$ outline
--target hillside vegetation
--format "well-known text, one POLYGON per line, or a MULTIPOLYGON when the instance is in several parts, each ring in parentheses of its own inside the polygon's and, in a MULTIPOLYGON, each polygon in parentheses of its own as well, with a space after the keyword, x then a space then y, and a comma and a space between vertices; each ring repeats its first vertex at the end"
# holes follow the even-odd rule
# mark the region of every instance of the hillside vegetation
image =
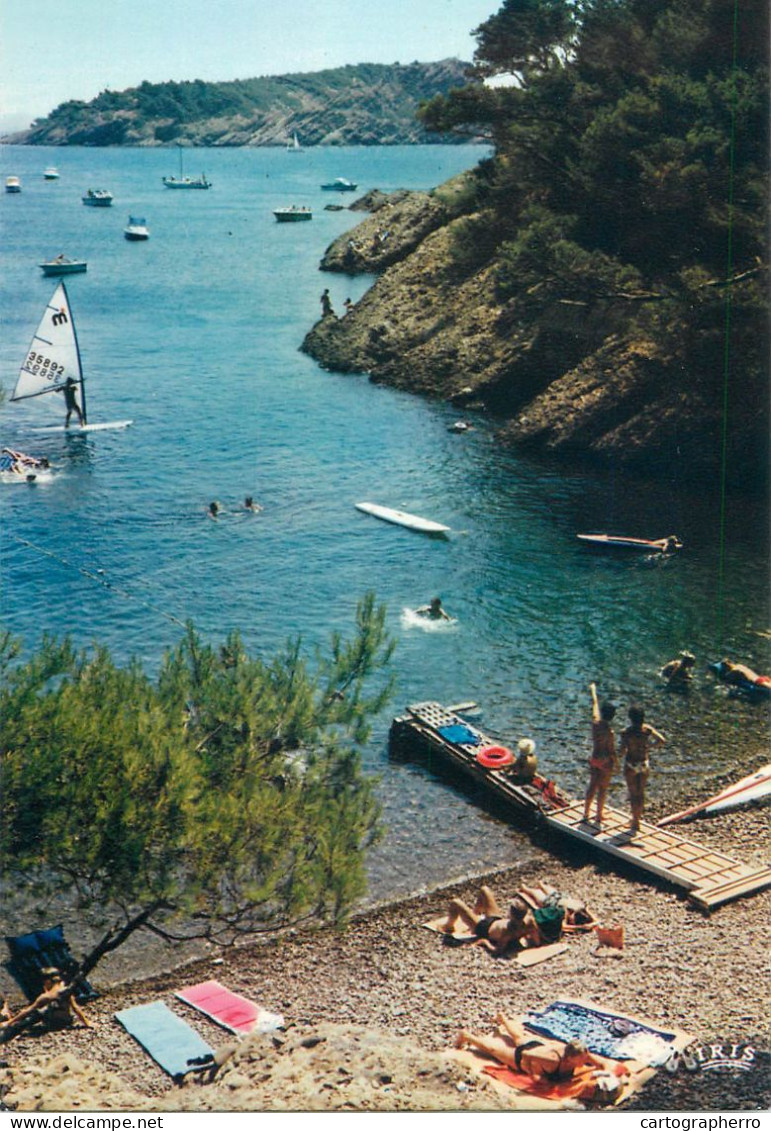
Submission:
POLYGON ((369 372, 374 379, 485 405, 503 419, 503 433, 522 444, 687 474, 722 473, 746 485, 764 477, 768 463, 767 192, 768 176, 767 9, 759 0, 615 0, 509 0, 476 31, 475 77, 515 76, 506 86, 476 82, 432 99, 420 111, 429 128, 458 136, 485 136, 495 152, 468 177, 425 200, 395 202, 325 257, 324 267, 346 271, 386 269, 375 287, 344 321, 324 320, 304 345, 327 366, 369 372))
POLYGON ((466 65, 454 59, 440 62, 385 65, 361 64, 313 73, 272 76, 226 82, 189 81, 143 84, 121 92, 106 90, 90 102, 67 101, 12 139, 17 143, 40 145, 132 145, 153 146, 177 143, 212 146, 265 146, 286 144, 296 131, 304 145, 403 144, 458 140, 432 131, 415 118, 419 104, 463 82, 466 65))

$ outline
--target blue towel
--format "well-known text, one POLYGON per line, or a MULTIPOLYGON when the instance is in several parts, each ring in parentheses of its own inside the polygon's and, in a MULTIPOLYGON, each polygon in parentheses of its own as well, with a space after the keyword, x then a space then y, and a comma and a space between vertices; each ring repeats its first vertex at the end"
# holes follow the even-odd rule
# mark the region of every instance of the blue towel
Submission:
POLYGON ((116 1013, 115 1017, 124 1027, 145 1049, 152 1058, 171 1076, 184 1075, 198 1064, 213 1060, 213 1050, 190 1026, 160 1001, 125 1009, 116 1013))
POLYGON ((460 745, 465 744, 478 745, 481 741, 479 734, 464 724, 452 724, 438 728, 439 735, 447 741, 460 745))
POLYGON ((602 1012, 574 1002, 556 1001, 542 1011, 528 1014, 525 1019, 528 1028, 542 1035, 566 1042, 573 1039, 582 1040, 592 1053, 616 1059, 635 1058, 642 1038, 646 1038, 646 1051, 652 1053, 658 1052, 659 1056, 651 1055, 648 1063, 663 1063, 671 1052, 673 1042, 677 1038, 675 1033, 657 1030, 642 1023, 610 1013, 602 1012))

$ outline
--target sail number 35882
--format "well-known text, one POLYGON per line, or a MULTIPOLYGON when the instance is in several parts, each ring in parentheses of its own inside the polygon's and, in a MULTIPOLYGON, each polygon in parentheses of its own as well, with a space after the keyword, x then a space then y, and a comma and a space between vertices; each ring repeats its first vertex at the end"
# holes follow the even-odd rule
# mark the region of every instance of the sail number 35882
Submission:
POLYGON ((39 375, 47 380, 54 381, 58 377, 64 377, 66 367, 40 354, 33 351, 29 353, 24 369, 36 376, 39 375))

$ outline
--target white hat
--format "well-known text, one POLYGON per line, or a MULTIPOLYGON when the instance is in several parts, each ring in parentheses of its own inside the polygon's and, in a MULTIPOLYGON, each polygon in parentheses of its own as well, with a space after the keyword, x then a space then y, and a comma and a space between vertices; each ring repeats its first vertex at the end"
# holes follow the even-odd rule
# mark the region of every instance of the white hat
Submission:
POLYGON ((523 738, 518 743, 518 750, 520 754, 528 756, 535 753, 535 744, 533 740, 528 738, 523 738))

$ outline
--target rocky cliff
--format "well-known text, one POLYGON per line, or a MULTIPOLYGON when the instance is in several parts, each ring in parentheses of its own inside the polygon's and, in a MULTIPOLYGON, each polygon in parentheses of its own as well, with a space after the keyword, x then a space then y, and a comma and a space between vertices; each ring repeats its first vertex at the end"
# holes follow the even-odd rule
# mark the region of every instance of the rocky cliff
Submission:
POLYGON ((122 145, 155 146, 177 143, 204 146, 260 146, 285 145, 296 132, 304 145, 382 145, 453 141, 430 132, 416 120, 418 104, 465 82, 466 64, 452 58, 441 62, 384 65, 362 64, 323 71, 217 83, 200 81, 153 84, 147 82, 122 92, 105 91, 90 102, 72 101, 63 103, 43 119, 36 120, 29 129, 8 139, 16 144, 47 145, 122 145))
POLYGON ((641 336, 630 316, 628 296, 583 302, 555 301, 529 319, 497 298, 495 259, 474 272, 457 269, 455 233, 467 217, 468 185, 460 178, 430 193, 375 194, 365 203, 374 210, 358 227, 331 245, 321 263, 322 270, 343 272, 378 271, 379 279, 345 317, 326 316, 310 331, 301 347, 329 370, 368 374, 373 381, 485 410, 496 420, 501 439, 536 451, 689 478, 720 475, 725 454, 728 476, 747 487, 749 464, 760 481, 768 461, 764 406, 726 386, 724 373, 704 373, 695 359, 691 366, 667 352, 653 336, 641 336), (730 416, 724 415, 726 394, 731 398, 730 416))

